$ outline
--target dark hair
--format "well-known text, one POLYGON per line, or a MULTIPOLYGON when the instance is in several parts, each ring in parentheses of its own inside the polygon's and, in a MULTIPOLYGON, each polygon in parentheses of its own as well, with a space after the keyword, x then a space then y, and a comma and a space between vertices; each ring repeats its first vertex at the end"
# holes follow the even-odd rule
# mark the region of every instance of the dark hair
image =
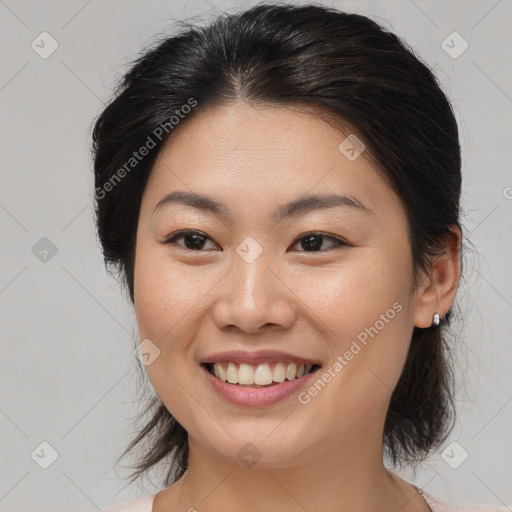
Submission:
MULTIPOLYGON (((367 155, 400 198, 406 210, 414 268, 413 289, 421 270, 429 272, 432 258, 445 250, 447 240, 459 226, 459 202, 461 187, 461 162, 457 123, 451 106, 434 74, 401 39, 367 17, 313 4, 298 6, 280 3, 262 4, 240 13, 222 15, 205 27, 186 23, 182 31, 144 50, 117 86, 115 98, 98 117, 93 132, 93 145, 97 228, 107 268, 113 267, 123 279, 133 303, 135 238, 142 195, 156 156, 166 140, 203 109, 241 101, 253 105, 308 109, 345 132, 355 134, 365 145, 367 155), (153 145, 144 158, 131 159, 150 139, 153 145)), ((444 336, 452 312, 448 312, 438 328, 415 328, 404 369, 392 395, 384 427, 383 448, 393 463, 416 465, 444 441, 453 428, 455 418, 453 382, 449 348, 444 336)), ((164 482, 166 486, 181 476, 188 465, 188 444, 186 430, 176 421, 158 397, 152 396, 142 414, 153 412, 153 416, 121 456, 149 437, 153 444, 136 466, 133 481, 167 456, 172 463, 164 482)))

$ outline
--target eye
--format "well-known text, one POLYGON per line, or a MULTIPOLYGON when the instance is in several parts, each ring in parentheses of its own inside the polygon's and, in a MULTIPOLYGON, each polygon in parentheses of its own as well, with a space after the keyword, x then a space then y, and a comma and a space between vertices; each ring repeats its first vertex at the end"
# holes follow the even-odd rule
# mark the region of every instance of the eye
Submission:
POLYGON ((302 248, 307 252, 324 252, 330 249, 335 248, 341 246, 350 246, 347 242, 339 238, 332 236, 326 234, 321 232, 311 232, 303 235, 294 242, 294 246, 300 243, 302 248), (329 249, 321 249, 323 242, 328 239, 334 242, 329 249))
MULTIPOLYGON (((306 252, 324 252, 333 248, 350 245, 349 243, 341 239, 322 232, 310 232, 296 239, 292 247, 300 243, 302 249, 306 252), (325 240, 331 240, 331 247, 321 249, 325 240)), ((203 233, 199 231, 191 230, 186 230, 175 233, 163 241, 164 244, 175 244, 185 249, 199 252, 203 252, 206 241, 213 241, 203 233), (175 242, 180 239, 184 239, 184 244, 179 244, 175 242)))
POLYGON ((176 244, 183 248, 195 251, 200 251, 203 249, 206 240, 210 240, 207 236, 202 233, 198 231, 192 230, 187 230, 175 233, 163 241, 162 243, 167 244, 173 244, 176 240, 180 239, 184 239, 185 243, 184 246, 180 244, 176 244))

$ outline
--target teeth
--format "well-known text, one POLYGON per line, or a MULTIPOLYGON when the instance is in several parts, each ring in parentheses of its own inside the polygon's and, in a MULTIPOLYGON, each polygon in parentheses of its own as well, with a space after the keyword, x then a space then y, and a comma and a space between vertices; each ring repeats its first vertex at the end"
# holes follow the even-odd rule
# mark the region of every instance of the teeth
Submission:
POLYGON ((296 378, 297 371, 297 367, 295 363, 289 363, 286 369, 286 379, 288 380, 292 380, 296 378))
POLYGON ((216 376, 226 383, 227 380, 227 373, 225 369, 220 364, 216 367, 215 371, 218 372, 219 375, 216 376))
POLYGON ((232 363, 228 363, 227 374, 227 381, 230 383, 234 384, 238 383, 238 370, 236 366, 232 363))
POLYGON ((301 377, 311 371, 313 365, 310 364, 297 366, 295 363, 284 363, 280 362, 276 363, 272 370, 269 364, 265 363, 254 366, 247 364, 237 364, 229 362, 226 369, 223 365, 227 363, 213 363, 213 370, 216 377, 225 382, 242 385, 258 385, 263 386, 272 384, 272 382, 280 383, 286 380, 293 380, 301 377))
POLYGON ((238 384, 251 384, 255 383, 255 373, 253 369, 250 365, 246 364, 240 364, 238 371, 238 384))
POLYGON ((282 363, 277 363, 274 368, 272 373, 274 382, 282 382, 285 380, 286 376, 286 369, 284 364, 282 363))
POLYGON ((268 364, 259 364, 254 375, 254 382, 250 382, 249 384, 266 385, 271 384, 273 380, 273 373, 268 364))

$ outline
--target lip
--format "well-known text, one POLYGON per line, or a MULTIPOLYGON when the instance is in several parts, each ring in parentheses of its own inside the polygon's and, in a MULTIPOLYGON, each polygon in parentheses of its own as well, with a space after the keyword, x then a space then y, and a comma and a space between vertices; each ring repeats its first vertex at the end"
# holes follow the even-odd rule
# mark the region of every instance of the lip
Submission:
POLYGON ((305 358, 281 351, 269 350, 262 350, 249 352, 240 350, 238 351, 228 351, 212 354, 204 358, 201 362, 204 363, 213 363, 232 362, 238 364, 244 363, 253 365, 257 364, 277 362, 290 363, 294 363, 298 365, 304 364, 321 365, 320 361, 305 358))
POLYGON ((287 398, 296 393, 304 386, 305 386, 311 377, 317 373, 318 369, 297 379, 290 381, 284 381, 265 388, 259 388, 243 387, 224 382, 211 374, 205 365, 201 363, 200 367, 207 380, 212 386, 215 391, 223 398, 235 405, 242 406, 260 407, 272 405, 287 398))

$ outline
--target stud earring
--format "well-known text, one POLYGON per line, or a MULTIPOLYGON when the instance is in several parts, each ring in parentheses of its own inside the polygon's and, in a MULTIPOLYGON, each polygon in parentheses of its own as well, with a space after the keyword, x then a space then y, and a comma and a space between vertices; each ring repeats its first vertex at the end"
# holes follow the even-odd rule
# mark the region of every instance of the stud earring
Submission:
POLYGON ((436 313, 433 315, 433 319, 432 326, 438 326, 440 323, 440 317, 438 313, 436 313))

